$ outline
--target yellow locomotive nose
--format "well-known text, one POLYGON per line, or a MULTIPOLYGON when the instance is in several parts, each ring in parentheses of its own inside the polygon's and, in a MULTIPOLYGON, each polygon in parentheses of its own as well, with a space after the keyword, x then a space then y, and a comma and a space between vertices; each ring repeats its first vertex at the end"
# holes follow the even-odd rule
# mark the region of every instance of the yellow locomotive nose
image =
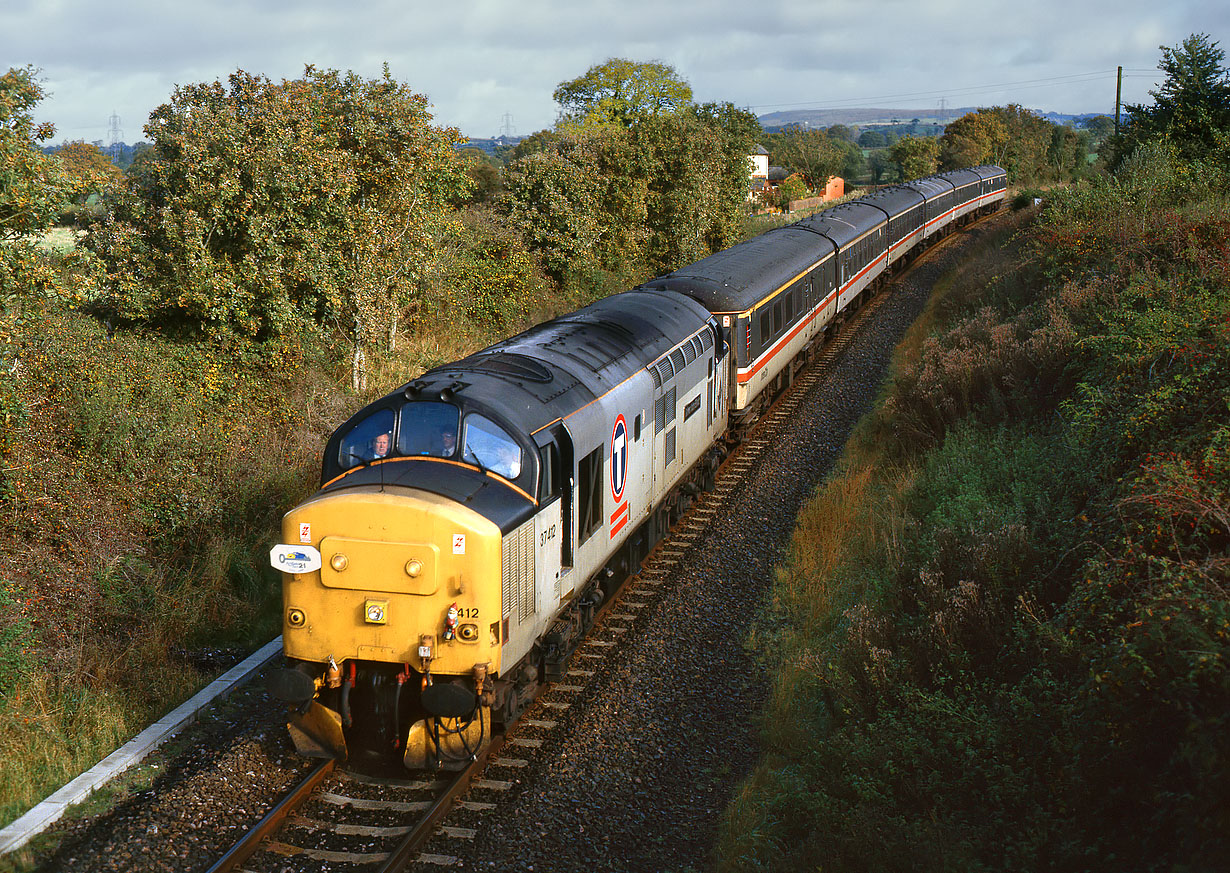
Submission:
POLYGON ((289 543, 305 534, 312 540, 301 545, 319 553, 312 571, 286 574, 284 587, 284 644, 287 657, 322 663, 332 654, 339 662, 350 660, 419 665, 418 642, 422 634, 444 635, 443 617, 452 604, 470 627, 459 629, 451 641, 437 646, 430 665, 433 674, 468 675, 475 663, 490 662, 492 670, 499 670, 499 645, 478 632, 483 621, 499 622, 501 607, 501 534, 496 524, 458 503, 415 488, 366 486, 322 493, 288 513, 283 520, 283 535, 289 543))

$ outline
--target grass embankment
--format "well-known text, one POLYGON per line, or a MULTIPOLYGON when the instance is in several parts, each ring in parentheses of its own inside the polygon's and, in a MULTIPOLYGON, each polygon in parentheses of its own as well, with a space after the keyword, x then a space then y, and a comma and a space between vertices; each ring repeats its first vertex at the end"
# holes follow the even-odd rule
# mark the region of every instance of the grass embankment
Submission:
POLYGON ((806 510, 751 644, 774 679, 774 696, 764 720, 765 755, 730 810, 719 852, 727 870, 868 870, 1215 869, 1230 851, 1230 671, 1230 263, 1224 175, 1195 173, 1154 154, 1113 180, 1054 195, 1035 226, 979 255, 934 296, 930 310, 903 347, 881 408, 862 423, 839 470, 806 510))

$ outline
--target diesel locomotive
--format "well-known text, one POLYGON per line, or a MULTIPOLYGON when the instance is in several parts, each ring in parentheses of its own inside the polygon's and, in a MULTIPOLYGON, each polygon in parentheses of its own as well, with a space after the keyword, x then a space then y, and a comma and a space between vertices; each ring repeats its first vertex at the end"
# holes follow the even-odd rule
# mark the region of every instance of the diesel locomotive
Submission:
POLYGON ((602 602, 637 568, 696 493, 709 486, 731 442, 785 386, 828 330, 884 280, 894 266, 974 215, 997 209, 1006 196, 1006 173, 998 167, 975 167, 887 188, 769 232, 663 276, 521 333, 454 363, 435 368, 357 412, 334 433, 325 448, 319 491, 284 517, 281 542, 271 550, 271 564, 283 572, 283 635, 286 664, 269 685, 291 707, 290 733, 301 754, 345 757, 355 747, 398 756, 410 769, 461 766, 487 742, 495 725, 512 723, 545 682, 560 677, 602 602))

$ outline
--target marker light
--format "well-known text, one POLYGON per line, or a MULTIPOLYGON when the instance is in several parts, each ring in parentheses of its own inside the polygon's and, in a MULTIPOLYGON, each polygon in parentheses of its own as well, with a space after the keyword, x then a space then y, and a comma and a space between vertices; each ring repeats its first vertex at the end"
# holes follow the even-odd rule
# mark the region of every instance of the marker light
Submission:
POLYGON ((364 612, 364 619, 366 623, 373 624, 387 624, 387 614, 388 600, 369 600, 365 601, 364 612))

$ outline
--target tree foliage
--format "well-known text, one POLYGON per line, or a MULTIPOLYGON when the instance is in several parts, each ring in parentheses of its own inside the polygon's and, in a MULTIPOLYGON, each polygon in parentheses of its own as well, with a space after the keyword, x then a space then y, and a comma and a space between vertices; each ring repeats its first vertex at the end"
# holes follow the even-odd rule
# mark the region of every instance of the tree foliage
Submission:
POLYGON ((985 164, 992 164, 1004 167, 1013 183, 1030 183, 1042 180, 1064 178, 1084 172, 1087 142, 1083 140, 1069 140, 1065 133, 1056 138, 1055 131, 1057 126, 1017 104, 979 109, 950 123, 940 139, 940 166, 945 170, 985 164))
POLYGON ((181 86, 153 113, 145 131, 153 143, 152 154, 130 173, 128 189, 116 204, 114 218, 92 235, 91 244, 108 266, 110 295, 107 306, 123 318, 177 325, 196 330, 258 336, 284 331, 303 319, 336 325, 353 343, 355 387, 364 381, 365 350, 386 330, 392 337, 400 313, 413 301, 440 225, 449 219, 448 200, 459 198, 470 183, 452 147, 461 139, 456 129, 432 127, 427 100, 388 75, 373 80, 308 67, 300 79, 277 82, 239 70, 227 81, 181 86))
POLYGON ((800 173, 811 190, 822 189, 830 177, 844 174, 850 150, 858 151, 847 138, 832 135, 829 131, 799 128, 795 126, 766 138, 772 164, 800 173))
POLYGON ((708 104, 673 113, 642 115, 632 127, 563 125, 558 132, 540 135, 506 168, 504 209, 552 278, 565 283, 569 277, 601 272, 630 282, 668 270, 730 244, 739 232, 747 198, 747 157, 760 127, 751 115, 728 104, 708 104))
POLYGON ((890 150, 893 161, 900 167, 903 179, 915 179, 936 173, 940 149, 938 141, 930 137, 921 137, 905 136, 894 143, 890 150))
POLYGON ((1182 158, 1201 157, 1215 147, 1218 133, 1230 130, 1230 74, 1225 65, 1225 52, 1206 34, 1193 34, 1176 47, 1160 46, 1162 57, 1158 67, 1166 76, 1158 90, 1149 92, 1154 99, 1152 105, 1134 104, 1126 106, 1127 124, 1119 155, 1124 157, 1142 143, 1157 139, 1168 139, 1176 145, 1182 158))
POLYGON ((55 129, 48 123, 34 124, 32 109, 45 95, 34 67, 11 68, 0 77, 0 242, 14 240, 44 231, 53 224, 67 201, 68 187, 58 162, 42 154, 36 145, 51 138, 55 129))
POLYGON ((55 156, 59 161, 70 185, 70 197, 75 202, 80 202, 91 195, 103 193, 123 178, 123 173, 97 146, 79 140, 62 144, 55 152, 55 156))
POLYGON ((681 111, 692 102, 691 86, 679 77, 672 66, 659 62, 635 62, 620 58, 612 58, 601 64, 592 66, 584 75, 559 85, 553 95, 561 110, 561 121, 584 126, 613 126, 629 127, 636 121, 645 117, 681 111))

